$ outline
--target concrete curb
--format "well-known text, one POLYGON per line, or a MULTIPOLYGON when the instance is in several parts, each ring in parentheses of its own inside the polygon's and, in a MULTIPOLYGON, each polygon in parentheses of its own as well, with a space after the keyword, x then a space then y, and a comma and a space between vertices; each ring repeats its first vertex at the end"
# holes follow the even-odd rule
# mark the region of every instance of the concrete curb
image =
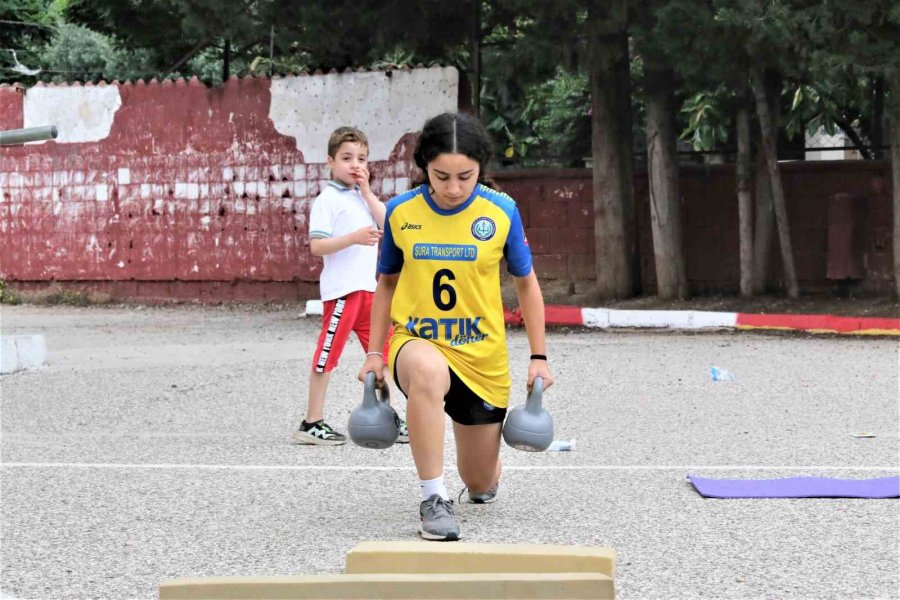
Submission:
MULTIPOLYGON (((545 305, 545 317, 547 326, 569 326, 608 329, 629 328, 684 329, 694 330, 701 329, 776 330, 800 331, 816 333, 859 335, 900 336, 900 318, 846 317, 827 315, 757 314, 704 311, 626 310, 558 305, 545 305)), ((308 300, 304 317, 323 314, 323 303, 318 300, 308 300)), ((518 309, 504 309, 506 324, 523 325, 523 320, 518 309)))
POLYGON ((307 300, 306 305, 305 312, 300 316, 319 316, 323 315, 324 310, 324 306, 323 301, 319 300, 307 300))
POLYGON ((741 329, 795 330, 818 333, 861 335, 900 336, 900 318, 883 318, 845 317, 830 315, 796 315, 774 314, 770 315, 750 314, 738 314, 736 326, 741 329))
MULTIPOLYGON (((626 328, 701 329, 782 330, 818 333, 860 335, 900 336, 900 318, 845 317, 829 315, 756 314, 703 311, 624 310, 548 305, 545 309, 547 325, 579 326, 597 328, 626 328)), ((516 309, 507 312, 507 323, 522 324, 521 316, 516 309)))
POLYGON ((40 367, 45 365, 47 360, 47 349, 45 340, 43 335, 22 335, 0 336, 0 374, 7 374, 16 372, 21 370, 40 367))

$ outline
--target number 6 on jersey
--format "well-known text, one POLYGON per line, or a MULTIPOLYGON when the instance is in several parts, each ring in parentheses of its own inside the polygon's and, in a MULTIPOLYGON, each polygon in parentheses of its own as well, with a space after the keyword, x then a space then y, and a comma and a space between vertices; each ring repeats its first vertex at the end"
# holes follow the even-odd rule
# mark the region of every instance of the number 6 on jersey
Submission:
POLYGON ((448 283, 442 283, 442 279, 446 278, 451 281, 456 279, 454 273, 449 269, 440 269, 435 274, 432 288, 434 301, 437 308, 444 311, 449 311, 456 305, 457 297, 455 289, 448 283), (443 296, 445 291, 447 295, 447 301, 444 303, 443 296))

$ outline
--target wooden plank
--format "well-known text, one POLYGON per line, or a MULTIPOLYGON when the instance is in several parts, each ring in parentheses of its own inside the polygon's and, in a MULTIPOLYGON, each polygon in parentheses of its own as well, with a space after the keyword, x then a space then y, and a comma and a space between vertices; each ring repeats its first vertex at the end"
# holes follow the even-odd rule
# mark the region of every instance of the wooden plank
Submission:
POLYGON ((465 543, 442 544, 420 541, 374 541, 360 543, 347 553, 345 573, 522 573, 535 572, 550 573, 571 572, 600 573, 613 578, 615 569, 615 552, 612 548, 533 544, 487 544, 465 543))
POLYGON ((393 600, 429 599, 442 600, 473 598, 488 600, 531 600, 554 599, 583 600, 614 600, 614 581, 609 577, 599 573, 484 573, 462 574, 358 574, 306 575, 278 577, 222 577, 170 579, 163 582, 159 591, 160 600, 370 600, 378 599, 393 600))

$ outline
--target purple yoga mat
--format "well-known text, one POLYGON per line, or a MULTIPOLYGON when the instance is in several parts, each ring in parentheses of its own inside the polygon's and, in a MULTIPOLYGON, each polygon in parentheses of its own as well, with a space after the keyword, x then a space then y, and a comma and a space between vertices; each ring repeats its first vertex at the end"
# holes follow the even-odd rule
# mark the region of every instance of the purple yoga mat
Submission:
POLYGON ((689 480, 703 497, 718 498, 859 498, 879 499, 900 497, 900 477, 888 477, 868 479, 840 479, 817 477, 799 477, 757 480, 737 480, 709 479, 688 475, 689 480))

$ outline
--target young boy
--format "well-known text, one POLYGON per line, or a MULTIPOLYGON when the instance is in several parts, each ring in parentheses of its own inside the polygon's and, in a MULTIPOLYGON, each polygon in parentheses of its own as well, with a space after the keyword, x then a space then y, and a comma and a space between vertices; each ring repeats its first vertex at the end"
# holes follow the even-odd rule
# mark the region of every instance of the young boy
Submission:
MULTIPOLYGON (((331 171, 331 179, 314 201, 309 220, 309 245, 311 254, 324 257, 324 268, 320 277, 320 294, 324 304, 322 327, 313 359, 306 417, 294 435, 294 443, 334 446, 346 443, 346 436, 336 431, 324 421, 323 406, 330 373, 336 366, 351 331, 355 332, 364 350, 368 349, 371 308, 376 282, 375 276, 379 241, 382 235, 386 208, 372 192, 369 183, 367 138, 360 130, 350 127, 339 127, 329 138, 327 164, 331 171)), ((399 442, 409 442, 405 421, 401 421, 399 442)), ((387 343, 383 355, 387 357, 387 343)))

